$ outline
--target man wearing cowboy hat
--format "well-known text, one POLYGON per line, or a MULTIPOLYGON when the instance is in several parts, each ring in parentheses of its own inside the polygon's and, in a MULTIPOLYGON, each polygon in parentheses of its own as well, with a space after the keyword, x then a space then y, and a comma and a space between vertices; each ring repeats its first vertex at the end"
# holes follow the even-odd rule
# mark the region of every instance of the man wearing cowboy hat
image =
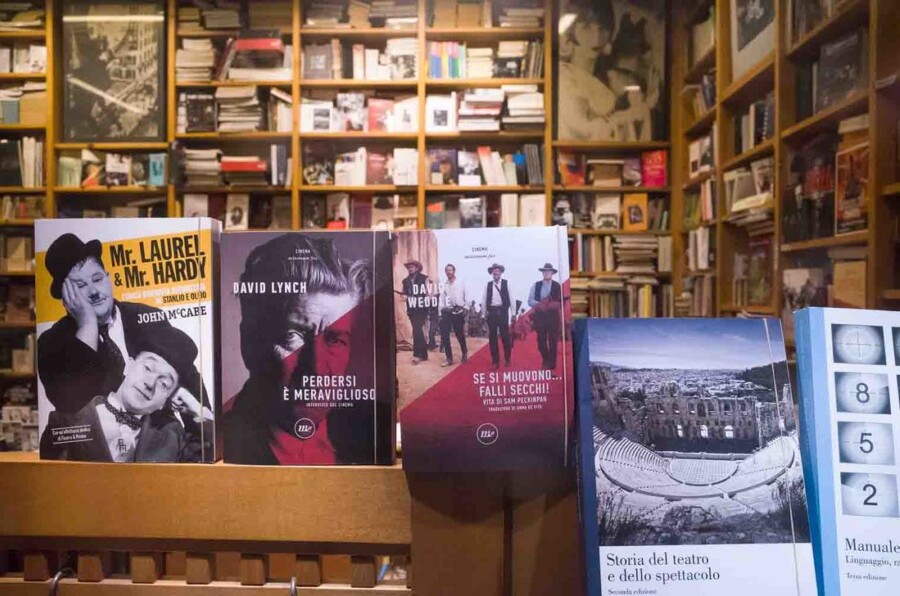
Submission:
POLYGON ((133 344, 137 354, 125 366, 124 375, 116 389, 105 394, 100 393, 76 412, 55 411, 50 413, 48 424, 41 437, 41 455, 48 459, 107 462, 167 462, 190 461, 198 449, 213 450, 212 414, 195 399, 184 399, 178 390, 183 380, 192 377, 197 348, 189 336, 166 322, 150 325, 133 344), (195 425, 189 426, 183 422, 190 416, 195 425))
MULTIPOLYGON (((85 243, 74 234, 66 233, 55 239, 46 252, 45 266, 52 278, 50 296, 61 300, 68 313, 38 338, 38 373, 48 399, 57 411, 71 413, 78 412, 97 395, 105 395, 119 387, 128 359, 136 356, 140 337, 147 329, 162 323, 169 324, 158 308, 114 300, 112 283, 103 263, 101 241, 94 239, 85 243), (154 322, 140 323, 141 319, 154 322)), ((182 389, 195 398, 203 394, 203 406, 209 406, 206 394, 202 392, 199 372, 194 369, 194 373, 182 379, 182 389)))
POLYGON ((509 311, 511 304, 507 280, 501 278, 506 269, 502 264, 494 263, 487 269, 492 278, 486 286, 483 298, 483 312, 485 312, 488 326, 490 350, 493 370, 499 368, 500 357, 498 341, 498 335, 503 344, 504 352, 504 365, 509 368, 512 346, 509 331, 509 311))
POLYGON ((404 264, 409 274, 402 282, 402 294, 406 297, 407 313, 412 327, 413 337, 413 357, 412 361, 414 365, 428 359, 427 345, 424 328, 428 321, 430 311, 436 302, 436 297, 432 296, 429 288, 430 284, 427 276, 422 273, 423 265, 417 260, 411 260, 404 264))
POLYGON ((538 270, 542 272, 542 279, 534 284, 529 293, 528 305, 532 308, 532 313, 533 326, 536 332, 538 347, 542 357, 542 365, 544 369, 552 370, 556 367, 557 357, 557 343, 559 338, 561 314, 562 293, 560 284, 551 278, 558 272, 549 262, 542 267, 538 270))

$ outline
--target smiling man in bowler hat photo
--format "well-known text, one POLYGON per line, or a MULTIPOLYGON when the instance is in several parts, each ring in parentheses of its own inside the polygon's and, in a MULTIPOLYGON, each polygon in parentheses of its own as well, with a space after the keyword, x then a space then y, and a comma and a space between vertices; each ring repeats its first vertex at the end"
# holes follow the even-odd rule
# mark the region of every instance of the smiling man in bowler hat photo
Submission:
MULTIPOLYGON (((142 334, 155 325, 170 325, 159 309, 137 303, 121 302, 114 299, 112 283, 103 263, 101 242, 95 239, 84 242, 73 233, 66 233, 55 239, 46 252, 44 265, 52 278, 50 293, 52 297, 61 300, 67 314, 38 338, 38 373, 48 399, 58 412, 77 413, 96 396, 109 394, 120 386, 129 359, 137 357, 142 334)), ((201 402, 208 407, 208 399, 201 386, 200 373, 193 367, 193 372, 181 380, 181 391, 186 393, 184 400, 201 402)))

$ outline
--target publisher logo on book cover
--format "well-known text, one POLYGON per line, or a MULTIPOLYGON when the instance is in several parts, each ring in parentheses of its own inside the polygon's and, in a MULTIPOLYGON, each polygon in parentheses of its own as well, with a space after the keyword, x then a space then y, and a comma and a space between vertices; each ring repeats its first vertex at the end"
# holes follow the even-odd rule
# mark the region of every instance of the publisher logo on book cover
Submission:
POLYGON ((296 421, 294 427, 294 434, 300 439, 305 440, 310 438, 316 433, 316 427, 313 421, 307 418, 303 418, 296 421))
POLYGON ((488 446, 493 444, 499 439, 499 432, 496 426, 490 423, 484 423, 477 428, 476 435, 477 440, 482 444, 488 446))

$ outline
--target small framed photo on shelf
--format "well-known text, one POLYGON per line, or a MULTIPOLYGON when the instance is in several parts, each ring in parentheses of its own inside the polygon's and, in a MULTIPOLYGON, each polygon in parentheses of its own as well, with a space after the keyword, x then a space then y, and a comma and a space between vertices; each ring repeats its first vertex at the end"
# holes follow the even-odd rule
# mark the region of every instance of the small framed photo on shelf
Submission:
POLYGON ((91 0, 65 3, 62 21, 63 55, 63 89, 62 138, 69 142, 165 141, 165 75, 166 71, 165 12, 162 0, 91 0))

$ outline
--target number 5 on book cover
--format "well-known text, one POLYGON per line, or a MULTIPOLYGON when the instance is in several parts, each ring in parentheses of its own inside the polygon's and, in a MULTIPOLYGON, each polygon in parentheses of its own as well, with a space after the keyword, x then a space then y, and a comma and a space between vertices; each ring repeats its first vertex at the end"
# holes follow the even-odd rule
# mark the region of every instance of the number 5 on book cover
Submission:
POLYGON ((772 319, 589 319, 576 322, 576 341, 581 509, 589 595, 650 594, 665 596, 708 594, 735 596, 815 596, 816 588, 796 411, 791 390, 780 321, 772 319))

